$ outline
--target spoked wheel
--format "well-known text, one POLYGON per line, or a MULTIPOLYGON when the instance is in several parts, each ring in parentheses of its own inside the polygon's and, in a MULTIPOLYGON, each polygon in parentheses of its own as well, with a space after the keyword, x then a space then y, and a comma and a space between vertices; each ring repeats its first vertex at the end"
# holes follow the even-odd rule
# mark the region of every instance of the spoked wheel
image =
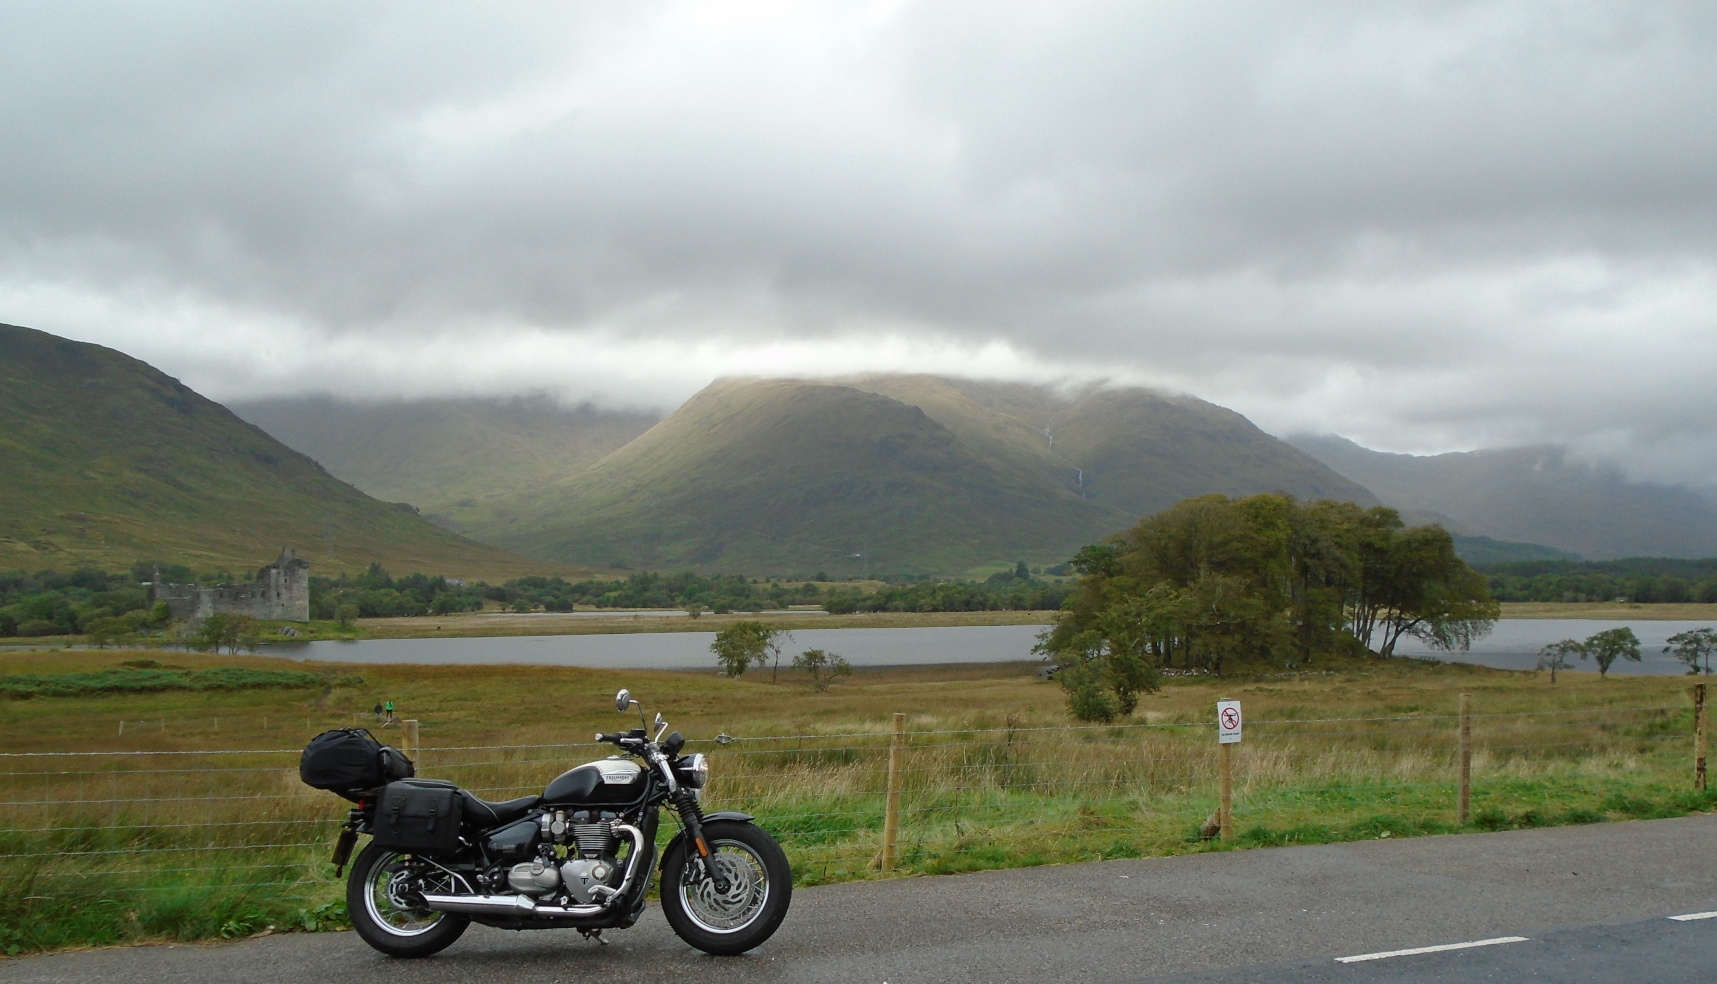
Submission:
POLYGON ((710 821, 703 826, 704 837, 726 884, 719 892, 689 844, 683 839, 663 858, 661 896, 664 913, 674 931, 689 944, 710 954, 727 955, 743 953, 759 945, 773 935, 788 911, 792 890, 790 865, 780 847, 770 835, 754 825, 738 821, 710 821))
POLYGON ((414 863, 405 856, 370 844, 358 855, 347 881, 347 910, 355 930, 364 941, 377 950, 393 957, 412 958, 433 955, 456 941, 470 924, 467 917, 427 909, 422 900, 423 893, 452 894, 451 876, 429 865, 414 863))

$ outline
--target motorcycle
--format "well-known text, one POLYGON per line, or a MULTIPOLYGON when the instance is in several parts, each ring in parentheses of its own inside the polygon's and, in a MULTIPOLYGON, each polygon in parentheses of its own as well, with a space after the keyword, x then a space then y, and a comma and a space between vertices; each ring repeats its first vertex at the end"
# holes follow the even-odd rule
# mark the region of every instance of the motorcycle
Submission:
MULTIPOLYGON (((390 957, 431 956, 455 942, 472 922, 514 930, 572 928, 602 943, 602 930, 632 927, 643 912, 655 865, 659 815, 664 806, 674 809, 681 825, 660 855, 660 900, 667 921, 680 939, 710 954, 744 953, 766 941, 782 923, 790 905, 793 876, 780 845, 745 812, 702 812, 701 799, 710 774, 704 754, 681 755, 686 740, 657 713, 653 739, 645 727, 595 737, 620 752, 563 772, 540 795, 488 802, 450 782, 414 778, 410 760, 357 728, 325 733, 312 741, 301 762, 301 779, 356 803, 342 829, 333 858, 337 872, 351 862, 346 894, 349 917, 360 938, 390 957), (350 856, 360 834, 372 838, 354 860, 350 856)), ((622 688, 614 701, 620 713, 636 707, 643 725, 643 706, 622 688)))

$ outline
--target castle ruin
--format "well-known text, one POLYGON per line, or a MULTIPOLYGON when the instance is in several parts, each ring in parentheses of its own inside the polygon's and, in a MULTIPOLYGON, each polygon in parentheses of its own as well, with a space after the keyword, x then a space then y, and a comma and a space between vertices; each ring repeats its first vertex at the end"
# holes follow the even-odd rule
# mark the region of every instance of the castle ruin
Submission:
POLYGON ((149 603, 165 602, 174 618, 200 620, 216 613, 244 615, 266 620, 309 621, 309 562, 299 558, 294 550, 284 548, 277 560, 258 569, 255 581, 211 586, 163 583, 158 576, 149 585, 149 603))

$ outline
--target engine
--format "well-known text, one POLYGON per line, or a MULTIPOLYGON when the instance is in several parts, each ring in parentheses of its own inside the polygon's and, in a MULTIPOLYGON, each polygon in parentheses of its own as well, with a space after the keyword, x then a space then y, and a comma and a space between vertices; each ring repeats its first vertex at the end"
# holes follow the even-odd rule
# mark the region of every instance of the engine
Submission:
POLYGON ((514 891, 537 898, 565 893, 574 903, 587 904, 599 901, 594 890, 600 887, 616 888, 623 877, 623 866, 617 858, 620 839, 611 826, 617 815, 601 811, 577 811, 570 816, 563 809, 544 813, 538 821, 542 839, 538 858, 513 865, 507 872, 506 882, 514 891))

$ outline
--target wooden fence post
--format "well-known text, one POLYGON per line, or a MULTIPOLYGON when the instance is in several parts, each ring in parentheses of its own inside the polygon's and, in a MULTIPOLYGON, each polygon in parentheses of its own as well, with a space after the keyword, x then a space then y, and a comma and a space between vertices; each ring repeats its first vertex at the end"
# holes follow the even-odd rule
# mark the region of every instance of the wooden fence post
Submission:
POLYGON ((1460 766, 1458 805, 1458 822, 1463 824, 1468 821, 1470 812, 1471 774, 1471 738, 1470 695, 1463 693, 1460 697, 1460 766))
POLYGON ((1221 743, 1219 747, 1220 792, 1219 819, 1220 838, 1225 841, 1231 840, 1233 836, 1232 791, 1232 743, 1221 743))
POLYGON ((419 732, 419 722, 415 719, 407 719, 402 722, 402 743, 407 747, 403 750, 408 758, 414 759, 414 764, 421 766, 421 762, 417 761, 421 755, 421 750, 419 732))
POLYGON ((893 716, 893 732, 890 745, 887 796, 884 823, 881 869, 885 874, 892 870, 897 858, 897 841, 901 792, 903 774, 905 714, 897 712, 893 716))
POLYGON ((1707 785, 1706 766, 1707 740, 1706 713, 1706 683, 1694 684, 1694 697, 1695 765, 1694 788, 1699 791, 1704 791, 1707 785))

